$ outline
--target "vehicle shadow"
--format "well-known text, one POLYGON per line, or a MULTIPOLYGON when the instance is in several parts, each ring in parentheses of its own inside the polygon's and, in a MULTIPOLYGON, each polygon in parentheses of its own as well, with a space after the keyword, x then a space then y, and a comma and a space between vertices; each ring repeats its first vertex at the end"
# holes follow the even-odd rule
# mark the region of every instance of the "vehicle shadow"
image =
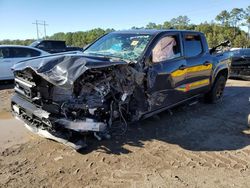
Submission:
POLYGON ((82 153, 88 153, 94 150, 99 149, 98 151, 113 154, 126 154, 132 152, 126 145, 137 147, 144 147, 144 142, 154 140, 177 145, 184 149, 194 151, 214 151, 235 150, 240 149, 250 144, 250 136, 242 132, 248 128, 247 123, 247 118, 250 113, 250 104, 249 100, 250 94, 250 88, 246 87, 227 87, 223 101, 217 104, 205 104, 201 102, 192 106, 180 106, 173 109, 173 115, 167 112, 163 112, 158 115, 158 118, 153 117, 142 121, 138 124, 129 126, 126 135, 119 137, 112 137, 111 140, 105 140, 98 142, 95 140, 88 140, 88 148, 79 152, 82 153))
POLYGON ((14 81, 13 80, 10 80, 6 81, 0 81, 0 90, 11 89, 15 88, 14 87, 14 81))

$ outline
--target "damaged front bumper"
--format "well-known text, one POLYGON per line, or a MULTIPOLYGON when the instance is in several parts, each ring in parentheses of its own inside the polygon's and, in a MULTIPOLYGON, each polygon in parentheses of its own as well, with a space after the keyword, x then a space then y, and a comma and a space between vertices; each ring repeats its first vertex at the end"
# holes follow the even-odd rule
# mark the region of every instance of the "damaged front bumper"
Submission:
POLYGON ((241 58, 240 60, 234 59, 231 65, 230 72, 230 77, 234 78, 238 78, 246 80, 250 80, 250 62, 249 58, 245 59, 242 60, 241 58))
POLYGON ((245 80, 250 80, 250 69, 248 72, 249 75, 246 75, 246 73, 238 72, 239 73, 231 72, 230 77, 231 78, 237 78, 245 80))
POLYGON ((107 130, 107 124, 103 122, 98 122, 93 119, 89 118, 74 120, 67 119, 64 117, 58 118, 60 117, 53 117, 53 115, 46 111, 39 108, 30 102, 16 94, 12 97, 11 104, 12 112, 15 117, 20 120, 24 122, 26 127, 27 128, 34 133, 38 134, 43 137, 48 138, 72 147, 77 150, 86 147, 86 143, 80 140, 74 141, 75 142, 70 141, 70 134, 65 134, 65 132, 71 132, 82 133, 93 132, 95 137, 99 140, 101 140, 102 136, 108 137, 107 130))

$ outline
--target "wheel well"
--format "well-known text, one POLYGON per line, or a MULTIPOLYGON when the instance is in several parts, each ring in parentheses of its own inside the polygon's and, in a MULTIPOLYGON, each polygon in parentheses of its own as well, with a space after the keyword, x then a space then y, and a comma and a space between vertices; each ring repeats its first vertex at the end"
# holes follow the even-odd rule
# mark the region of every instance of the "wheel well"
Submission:
POLYGON ((224 76, 227 80, 228 76, 228 69, 224 69, 220 70, 217 74, 216 79, 215 77, 215 82, 220 76, 224 76))

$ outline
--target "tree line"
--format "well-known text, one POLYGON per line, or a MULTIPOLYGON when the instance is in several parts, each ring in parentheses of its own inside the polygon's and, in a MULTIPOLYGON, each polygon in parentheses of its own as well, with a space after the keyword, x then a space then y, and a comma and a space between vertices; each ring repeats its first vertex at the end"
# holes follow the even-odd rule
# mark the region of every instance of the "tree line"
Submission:
MULTIPOLYGON (((233 47, 250 47, 250 5, 246 9, 240 8, 234 8, 230 11, 224 10, 219 13, 215 18, 215 20, 198 24, 192 24, 190 19, 186 16, 179 16, 168 21, 163 22, 162 24, 158 24, 150 22, 146 26, 142 27, 133 27, 130 29, 173 29, 194 30, 203 32, 206 36, 210 47, 214 46, 225 40, 230 40, 233 47), (248 32, 243 31, 240 27, 245 26, 248 28, 248 32)), ((68 46, 77 46, 82 47, 92 42, 104 34, 115 30, 113 29, 105 29, 98 28, 87 31, 69 32, 65 33, 63 32, 55 33, 47 39, 61 40, 65 40, 68 46)), ((4 40, 0 41, 0 44, 9 44, 28 45, 35 40, 29 39, 25 40, 4 40)))

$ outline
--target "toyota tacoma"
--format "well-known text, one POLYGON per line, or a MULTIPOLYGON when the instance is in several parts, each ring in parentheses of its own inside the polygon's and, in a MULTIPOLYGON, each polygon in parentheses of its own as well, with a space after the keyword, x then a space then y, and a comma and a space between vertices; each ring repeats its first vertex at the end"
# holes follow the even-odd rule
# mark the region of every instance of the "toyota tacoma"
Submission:
POLYGON ((101 37, 85 48, 83 52, 51 55, 31 59, 18 64, 14 67, 15 81, 15 93, 12 99, 11 105, 14 116, 24 122, 27 128, 47 138, 53 139, 78 149, 86 146, 86 136, 92 134, 99 140, 110 137, 112 131, 122 134, 126 132, 127 124, 141 120, 185 102, 201 96, 205 97, 206 101, 213 103, 217 102, 221 99, 229 71, 230 59, 222 54, 215 53, 215 48, 209 49, 206 39, 203 33, 192 31, 168 30, 132 30, 130 31, 120 31, 112 32, 101 37))

